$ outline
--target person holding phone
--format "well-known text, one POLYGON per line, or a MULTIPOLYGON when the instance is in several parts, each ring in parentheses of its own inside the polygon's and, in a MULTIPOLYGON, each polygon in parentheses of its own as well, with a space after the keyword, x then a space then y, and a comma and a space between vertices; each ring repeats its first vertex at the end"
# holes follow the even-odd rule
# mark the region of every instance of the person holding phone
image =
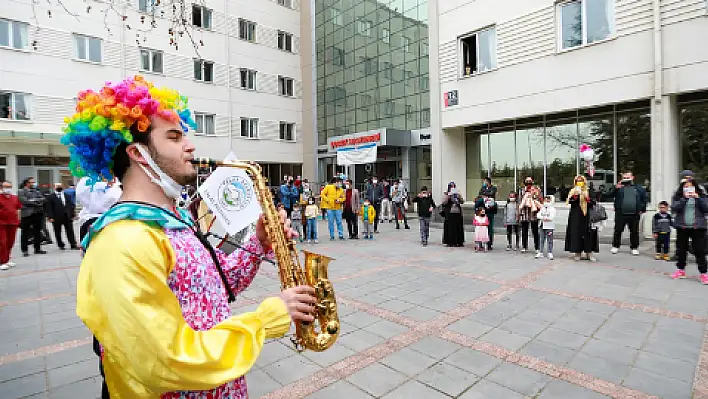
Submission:
POLYGON ((677 233, 677 271, 670 276, 674 279, 681 279, 686 277, 685 271, 689 241, 691 242, 698 266, 700 276, 700 280, 703 284, 708 285, 708 266, 706 262, 706 231, 708 227, 706 220, 708 213, 708 196, 702 190, 698 190, 692 179, 684 179, 674 196, 671 209, 675 216, 674 223, 677 233))

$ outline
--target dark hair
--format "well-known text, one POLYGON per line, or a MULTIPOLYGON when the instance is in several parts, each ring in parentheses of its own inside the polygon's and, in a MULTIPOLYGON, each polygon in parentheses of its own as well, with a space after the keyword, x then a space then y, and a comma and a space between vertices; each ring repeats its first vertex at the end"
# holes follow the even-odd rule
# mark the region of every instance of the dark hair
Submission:
POLYGON ((33 177, 27 177, 22 181, 21 186, 22 188, 26 187, 27 183, 28 185, 29 180, 34 179, 33 177))
POLYGON ((333 184, 339 182, 340 180, 340 178, 339 177, 335 177, 331 179, 331 183, 333 184))
POLYGON ((422 186, 421 189, 421 191, 426 191, 428 190, 427 186, 422 186))
MULTIPOLYGON (((114 153, 112 171, 114 176, 116 177, 122 182, 125 174, 130 164, 130 159, 126 151, 128 144, 124 142, 119 145, 114 153)), ((148 128, 146 132, 139 132, 137 129, 137 124, 133 124, 130 129, 130 132, 133 138, 133 142, 148 145, 150 144, 150 139, 152 128, 151 124, 148 128)))
POLYGON ((487 176, 483 179, 486 181, 490 183, 492 182, 492 181, 491 177, 487 176))
POLYGON ((667 201, 661 201, 659 204, 659 206, 667 206, 669 205, 667 201))

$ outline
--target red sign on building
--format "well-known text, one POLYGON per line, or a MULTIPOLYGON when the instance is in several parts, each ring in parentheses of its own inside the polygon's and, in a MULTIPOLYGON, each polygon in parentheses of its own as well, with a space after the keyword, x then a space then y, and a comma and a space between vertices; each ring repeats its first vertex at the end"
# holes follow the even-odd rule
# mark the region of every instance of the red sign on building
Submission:
POLYGON ((355 145, 375 142, 379 142, 381 138, 381 133, 377 133, 369 135, 330 141, 330 145, 331 149, 335 149, 343 147, 355 145))

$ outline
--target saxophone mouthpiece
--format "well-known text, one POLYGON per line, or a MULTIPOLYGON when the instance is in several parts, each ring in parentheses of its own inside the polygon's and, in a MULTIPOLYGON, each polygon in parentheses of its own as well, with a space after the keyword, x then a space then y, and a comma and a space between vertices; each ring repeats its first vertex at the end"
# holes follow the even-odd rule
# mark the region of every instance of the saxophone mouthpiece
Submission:
POLYGON ((214 159, 208 158, 195 158, 190 161, 193 165, 203 167, 214 167, 219 166, 221 162, 218 161, 214 159))

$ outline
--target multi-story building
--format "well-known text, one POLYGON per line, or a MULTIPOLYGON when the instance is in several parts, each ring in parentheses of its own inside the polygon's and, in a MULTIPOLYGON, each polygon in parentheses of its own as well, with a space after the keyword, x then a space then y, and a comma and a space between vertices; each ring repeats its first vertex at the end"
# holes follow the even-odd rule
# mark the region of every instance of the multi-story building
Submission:
POLYGON ((66 10, 52 2, 53 6, 28 0, 12 0, 0 13, 0 179, 10 179, 17 186, 23 178, 33 176, 44 186, 60 181, 67 183, 73 180, 68 171, 68 151, 59 142, 64 117, 73 114, 78 91, 87 88, 100 88, 103 83, 141 74, 159 86, 174 87, 188 97, 199 127, 193 138, 199 156, 222 158, 232 151, 241 159, 255 160, 263 164, 271 184, 278 184, 283 175, 300 175, 303 161, 302 102, 302 85, 300 55, 301 14, 299 0, 199 0, 184 2, 186 9, 177 11, 191 26, 187 32, 179 35, 179 25, 171 25, 169 19, 173 2, 145 0, 129 0, 113 2, 86 2, 79 0, 63 0, 66 10), (177 46, 170 46, 170 27, 179 41, 177 46), (156 27, 150 28, 154 16, 156 27))
POLYGON ((311 130, 317 134, 306 145, 305 169, 317 174, 318 181, 329 180, 336 172, 344 172, 359 182, 372 175, 405 179, 414 191, 420 184, 430 184, 430 114, 427 0, 363 0, 314 0, 314 7, 302 18, 315 20, 310 39, 315 46, 307 49, 312 59, 303 62, 314 75, 310 77, 314 90, 304 97, 305 107, 313 117, 311 130), (378 150, 375 162, 345 168, 337 165, 336 150, 351 139, 376 143, 378 150), (318 163, 309 168, 309 161, 318 163))
POLYGON ((708 46, 701 45, 701 38, 708 38, 708 3, 703 0, 470 0, 448 1, 431 0, 430 26, 431 58, 431 121, 433 133, 433 180, 436 194, 441 193, 447 181, 454 180, 469 199, 475 197, 484 176, 491 176, 503 197, 520 185, 525 176, 531 176, 549 193, 557 193, 562 200, 575 175, 587 172, 586 163, 579 155, 579 147, 585 143, 593 148, 595 175, 589 178, 601 201, 610 200, 607 189, 615 184, 622 172, 633 171, 637 182, 649 187, 652 203, 670 199, 677 186, 681 169, 692 169, 702 181, 708 178, 708 73, 708 46))

